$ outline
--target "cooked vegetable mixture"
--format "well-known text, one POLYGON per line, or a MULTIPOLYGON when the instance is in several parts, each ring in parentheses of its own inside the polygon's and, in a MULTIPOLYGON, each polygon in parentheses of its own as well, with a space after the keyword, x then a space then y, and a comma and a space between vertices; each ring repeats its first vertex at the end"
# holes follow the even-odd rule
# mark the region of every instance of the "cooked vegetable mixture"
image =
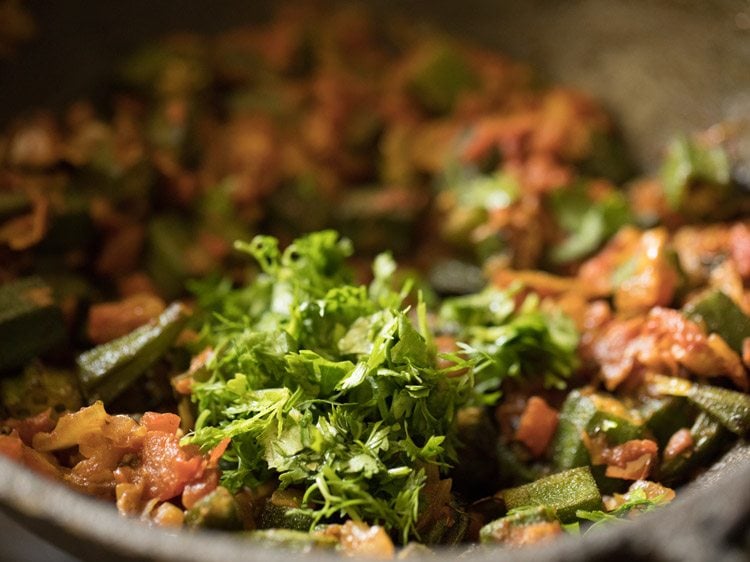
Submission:
POLYGON ((119 512, 162 526, 238 530, 256 541, 302 550, 325 549, 388 558, 442 545, 476 542, 522 546, 624 520, 672 501, 679 489, 750 432, 750 223, 745 222, 748 189, 733 180, 733 128, 723 124, 666 146, 660 171, 637 177, 609 116, 594 100, 579 92, 540 84, 525 66, 455 39, 351 9, 325 13, 298 7, 282 9, 272 21, 209 38, 182 34, 145 48, 122 65, 110 112, 100 114, 88 102, 75 103, 63 117, 42 112, 19 117, 0 138, 0 453, 85 493, 116 502, 119 512))

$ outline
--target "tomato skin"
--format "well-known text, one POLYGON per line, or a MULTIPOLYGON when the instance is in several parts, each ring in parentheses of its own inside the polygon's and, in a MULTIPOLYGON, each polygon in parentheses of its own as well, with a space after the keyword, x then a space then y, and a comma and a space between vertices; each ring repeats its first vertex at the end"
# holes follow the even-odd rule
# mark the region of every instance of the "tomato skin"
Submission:
POLYGON ((141 425, 144 425, 148 431, 158 431, 171 434, 176 433, 180 426, 180 419, 178 415, 170 413, 145 412, 141 419, 141 425))
POLYGON ((149 431, 145 437, 141 454, 142 462, 137 475, 144 481, 144 498, 149 499, 155 498, 165 501, 181 494, 186 485, 200 476, 204 469, 204 460, 198 451, 180 447, 179 438, 175 435, 160 431, 149 431))
POLYGON ((219 472, 215 469, 209 469, 205 471, 200 480, 192 482, 186 485, 182 493, 182 503, 185 509, 190 509, 198 501, 213 491, 218 487, 219 479, 219 472))
POLYGON ((534 457, 539 457, 543 456, 555 433, 558 423, 558 413, 555 409, 550 407, 544 399, 538 396, 532 396, 528 401, 519 421, 519 425, 514 438, 521 442, 527 447, 534 457))

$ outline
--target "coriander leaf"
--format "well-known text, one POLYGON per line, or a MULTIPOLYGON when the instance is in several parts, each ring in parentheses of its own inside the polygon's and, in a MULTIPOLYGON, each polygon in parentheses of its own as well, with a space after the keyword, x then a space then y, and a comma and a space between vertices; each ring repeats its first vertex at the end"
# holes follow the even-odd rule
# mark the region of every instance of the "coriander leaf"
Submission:
POLYGON ((648 498, 645 491, 641 489, 637 489, 627 494, 627 498, 623 503, 615 509, 609 512, 598 510, 593 511, 579 510, 576 513, 576 517, 582 520, 589 521, 593 523, 588 529, 594 528, 604 523, 615 521, 623 521, 633 513, 641 513, 651 511, 668 502, 664 495, 659 496, 655 498, 648 498))
POLYGON ((691 183, 695 181, 705 182, 725 189, 730 184, 730 164, 729 159, 724 149, 720 147, 706 147, 694 142, 683 136, 679 136, 672 141, 668 147, 661 171, 661 177, 667 202, 672 209, 679 209, 685 202, 691 183))
POLYGON ((582 258, 592 253, 623 226, 633 221, 627 200, 621 192, 613 191, 595 199, 590 196, 588 184, 580 183, 570 187, 558 190, 552 194, 550 199, 553 212, 560 227, 567 233, 567 237, 550 251, 550 257, 554 263, 565 263, 582 258))
POLYGON ((301 238, 282 251, 274 238, 262 237, 236 246, 259 260, 261 272, 250 285, 235 289, 219 282, 212 296, 210 287, 200 287, 201 345, 212 347, 215 356, 206 367, 210 377, 194 383, 191 395, 199 410, 195 431, 184 440, 208 450, 227 437, 232 439, 222 459, 222 484, 232 490, 277 479, 281 487, 292 487, 304 492, 302 510, 310 514, 314 523, 345 517, 381 524, 400 533, 403 541, 416 534, 416 522, 425 508, 420 494, 426 480, 424 467, 443 468, 456 458, 455 412, 471 398, 472 375, 470 369, 449 378, 438 366, 424 333, 427 329, 426 312, 420 300, 417 309, 419 330, 402 304, 408 289, 395 290, 390 283, 395 266, 390 257, 381 255, 375 263, 375 279, 369 287, 354 284, 344 259, 351 253, 350 244, 328 230, 301 238))
POLYGON ((478 294, 446 300, 440 312, 440 318, 444 323, 444 329, 456 332, 463 353, 474 362, 475 396, 481 403, 494 403, 499 396, 497 392, 506 378, 517 377, 542 376, 545 385, 559 388, 563 388, 577 366, 576 351, 578 340, 578 333, 571 319, 560 312, 548 312, 540 310, 538 298, 533 294, 526 297, 521 305, 517 307, 514 299, 515 289, 504 291, 491 287, 478 294))

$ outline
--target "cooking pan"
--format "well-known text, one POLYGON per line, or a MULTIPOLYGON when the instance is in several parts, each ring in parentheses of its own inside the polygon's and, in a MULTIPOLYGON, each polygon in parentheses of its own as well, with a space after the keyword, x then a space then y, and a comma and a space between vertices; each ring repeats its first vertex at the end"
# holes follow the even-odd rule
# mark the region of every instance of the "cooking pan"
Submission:
MULTIPOLYGON (((677 132, 701 129, 721 120, 750 120, 750 2, 738 0, 695 2, 688 0, 560 0, 444 0, 374 0, 369 3, 375 11, 397 11, 418 25, 429 22, 455 34, 530 62, 544 78, 589 91, 603 101, 618 119, 634 160, 646 171, 653 167, 664 141, 677 132)), ((209 33, 268 16, 273 7, 270 1, 131 0, 127 2, 71 0, 25 2, 37 22, 38 36, 9 59, 0 62, 0 123, 8 123, 14 116, 43 107, 60 109, 83 96, 105 107, 113 64, 134 48, 169 31, 189 29, 209 33)), ((747 560, 750 553, 750 447, 742 442, 703 475, 680 492, 677 500, 667 507, 632 521, 614 524, 580 537, 568 536, 547 545, 520 550, 475 549, 464 556, 472 560, 747 560)), ((280 555, 240 537, 207 532, 163 531, 119 516, 112 505, 77 494, 0 458, 0 506, 26 527, 81 558, 93 560, 265 560, 280 555)), ((750 155, 735 171, 740 180, 750 180, 750 155)), ((442 550, 430 559, 454 560, 457 552, 442 550)), ((305 560, 330 559, 321 553, 303 556, 305 560)), ((284 552, 286 559, 295 560, 301 556, 284 552)))

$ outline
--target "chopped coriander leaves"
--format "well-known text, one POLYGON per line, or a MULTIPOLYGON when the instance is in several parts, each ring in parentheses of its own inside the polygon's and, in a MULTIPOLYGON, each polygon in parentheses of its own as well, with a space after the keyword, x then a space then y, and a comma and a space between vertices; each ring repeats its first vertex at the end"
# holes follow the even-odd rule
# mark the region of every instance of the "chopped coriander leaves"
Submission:
POLYGON ((455 331, 464 354, 474 361, 475 387, 476 394, 484 403, 491 403, 499 397, 498 392, 504 380, 509 377, 542 376, 545 386, 563 388, 577 366, 576 350, 578 343, 578 333, 571 319, 561 313, 542 311, 538 297, 534 294, 527 295, 520 307, 516 307, 513 290, 504 291, 490 287, 479 293, 445 300, 440 311, 440 316, 447 329, 455 331))
POLYGON ((632 222, 632 215, 625 197, 622 193, 614 190, 593 199, 591 187, 583 182, 554 192, 551 197, 551 207, 559 225, 567 235, 561 242, 553 247, 549 256, 554 263, 566 263, 583 258, 591 254, 600 247, 623 226, 632 222))
POLYGON ((593 510, 595 511, 579 510, 576 513, 576 517, 581 520, 593 522, 589 529, 595 528, 605 523, 616 521, 628 520, 635 513, 642 513, 651 511, 671 501, 666 495, 662 495, 652 498, 648 497, 646 491, 642 489, 635 489, 627 494, 622 504, 610 511, 593 510))
POLYGON ((706 147, 683 136, 679 136, 670 143, 662 166, 661 175, 665 195, 668 205, 675 210, 681 208, 687 201, 692 181, 705 182, 714 186, 721 192, 727 192, 731 181, 730 164, 726 151, 720 147, 706 147))
POLYGON ((573 369, 577 334, 567 319, 540 311, 538 299, 530 296, 517 308, 514 292, 494 289, 444 302, 437 324, 459 331, 459 353, 440 355, 450 362, 439 367, 431 333, 432 329, 421 294, 413 310, 403 304, 412 287, 393 288, 392 278, 397 266, 388 254, 376 258, 370 286, 355 285, 345 263, 352 246, 331 230, 302 237, 282 251, 274 238, 262 237, 235 246, 257 259, 261 271, 250 285, 236 289, 223 284, 196 287, 202 310, 201 344, 214 350, 207 377, 194 383, 192 391, 199 412, 194 433, 184 439, 207 450, 229 437, 232 441, 221 461, 223 485, 233 491, 276 479, 282 489, 290 487, 304 493, 301 509, 315 524, 345 518, 386 526, 404 542, 418 535, 418 523, 428 510, 425 488, 428 476, 455 463, 458 438, 454 421, 458 410, 468 405, 495 401, 504 377, 542 374, 548 384, 561 385, 573 369))

